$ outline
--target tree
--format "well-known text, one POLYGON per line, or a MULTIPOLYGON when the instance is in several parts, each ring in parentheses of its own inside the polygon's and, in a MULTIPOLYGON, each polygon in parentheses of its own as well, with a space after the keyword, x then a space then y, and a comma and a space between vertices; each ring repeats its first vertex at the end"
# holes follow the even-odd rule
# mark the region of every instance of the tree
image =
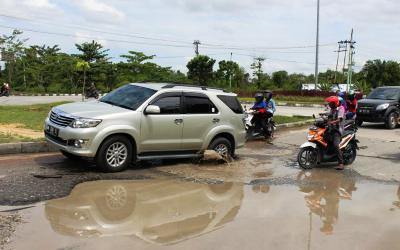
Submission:
POLYGON ((284 83, 288 81, 289 77, 287 72, 285 71, 275 71, 277 72, 273 72, 272 77, 272 81, 276 87, 281 88, 283 87, 284 83))
POLYGON ((86 73, 90 68, 90 66, 88 62, 84 61, 80 60, 82 61, 78 61, 76 65, 76 70, 79 71, 83 72, 83 79, 82 96, 82 102, 84 99, 85 93, 86 77, 86 73))
POLYGON ((230 86, 232 81, 236 82, 236 87, 238 87, 242 73, 239 66, 236 62, 223 60, 219 62, 219 68, 217 71, 217 77, 225 81, 225 86, 230 86))
POLYGON ((392 61, 384 61, 378 59, 372 60, 367 61, 360 72, 362 76, 360 80, 365 80, 367 84, 374 88, 381 86, 390 85, 400 85, 400 66, 398 62, 392 61))
POLYGON ((254 58, 254 62, 251 64, 251 68, 253 71, 253 77, 257 77, 257 82, 256 80, 257 88, 259 89, 262 83, 263 79, 263 72, 262 65, 265 60, 265 58, 261 57, 256 57, 258 58, 254 58))
POLYGON ((209 81, 213 78, 213 67, 216 61, 207 56, 203 55, 198 55, 192 59, 187 63, 188 73, 188 78, 200 84, 201 85, 207 86, 209 81))
POLYGON ((99 43, 98 43, 93 40, 89 43, 87 42, 80 44, 75 44, 76 48, 82 53, 76 56, 80 57, 79 58, 89 63, 92 63, 99 60, 106 60, 108 55, 107 53, 108 51, 107 49, 103 49, 103 46, 99 43))
POLYGON ((24 32, 17 30, 13 30, 12 34, 7 36, 8 35, 2 35, 2 37, 0 37, 0 48, 2 48, 1 52, 5 58, 3 58, 3 60, 5 59, 8 78, 8 81, 11 85, 13 82, 13 76, 15 63, 18 57, 20 57, 22 52, 23 52, 23 47, 24 43, 29 39, 20 39, 19 36, 24 32))

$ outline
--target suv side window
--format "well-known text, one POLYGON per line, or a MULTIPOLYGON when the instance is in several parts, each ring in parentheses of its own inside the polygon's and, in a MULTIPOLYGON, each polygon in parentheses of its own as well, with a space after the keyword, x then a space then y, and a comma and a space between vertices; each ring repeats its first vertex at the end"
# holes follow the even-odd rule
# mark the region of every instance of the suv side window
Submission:
POLYGON ((155 101, 152 105, 155 105, 160 107, 161 114, 180 114, 181 112, 181 96, 175 95, 177 96, 168 96, 162 97, 155 101))
POLYGON ((198 94, 185 94, 184 100, 185 106, 185 113, 188 114, 214 114, 218 113, 218 111, 214 104, 211 102, 207 96, 198 94))

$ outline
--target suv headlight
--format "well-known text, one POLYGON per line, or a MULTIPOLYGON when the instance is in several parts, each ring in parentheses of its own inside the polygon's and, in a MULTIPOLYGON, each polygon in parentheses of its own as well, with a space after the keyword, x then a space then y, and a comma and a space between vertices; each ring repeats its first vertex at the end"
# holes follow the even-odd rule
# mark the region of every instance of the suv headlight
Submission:
POLYGON ((381 104, 376 107, 376 110, 384 110, 388 108, 390 104, 388 103, 383 103, 385 104, 381 104))
POLYGON ((99 124, 100 124, 102 120, 96 119, 78 118, 77 119, 73 121, 70 125, 70 127, 75 128, 88 128, 95 127, 99 124))

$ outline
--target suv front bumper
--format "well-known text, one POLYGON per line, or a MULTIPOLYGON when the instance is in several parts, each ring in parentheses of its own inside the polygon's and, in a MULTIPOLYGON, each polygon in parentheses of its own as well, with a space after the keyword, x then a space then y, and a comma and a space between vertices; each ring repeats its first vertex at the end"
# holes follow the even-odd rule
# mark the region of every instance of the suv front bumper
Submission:
POLYGON ((92 128, 78 129, 69 127, 65 127, 59 126, 53 123, 46 119, 45 123, 44 132, 45 137, 46 141, 60 150, 79 156, 86 157, 93 157, 96 155, 97 149, 92 146, 92 142, 97 132, 96 128, 92 128), (50 133, 46 129, 49 125, 59 130, 57 136, 50 133), (75 141, 80 140, 84 141, 78 146, 75 145, 75 141))
POLYGON ((365 110, 367 109, 360 109, 358 110, 357 111, 357 119, 366 122, 377 122, 375 123, 385 122, 386 114, 386 110, 382 110, 378 111, 374 110, 368 110, 368 112, 363 111, 365 110))

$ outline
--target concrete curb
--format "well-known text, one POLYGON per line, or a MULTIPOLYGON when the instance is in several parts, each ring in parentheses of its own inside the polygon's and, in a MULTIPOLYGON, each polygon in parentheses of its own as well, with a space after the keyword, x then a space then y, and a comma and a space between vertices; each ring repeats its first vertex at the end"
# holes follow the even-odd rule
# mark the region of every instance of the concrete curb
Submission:
MULTIPOLYGON (((82 96, 82 94, 72 93, 74 94, 62 93, 43 93, 31 94, 19 93, 15 93, 17 94, 12 94, 9 96, 24 96, 28 97, 39 96, 82 96)), ((99 94, 100 98, 102 96, 104 96, 108 93, 103 93, 99 94)))
MULTIPOLYGON (((56 152, 59 150, 46 142, 22 142, 20 143, 10 143, 0 144, 0 156, 3 155, 17 154, 30 153, 39 153, 52 152, 56 152)), ((278 129, 285 128, 290 128, 299 127, 311 124, 314 122, 314 119, 310 120, 309 120, 297 122, 281 124, 279 124, 275 127, 278 129)))
POLYGON ((57 149, 46 142, 23 142, 19 143, 10 143, 0 144, 0 155, 14 154, 31 153, 53 152, 57 151, 57 149))
POLYGON ((276 127, 277 129, 282 128, 290 128, 299 127, 312 124, 316 121, 313 119, 309 119, 309 120, 297 122, 281 124, 278 124, 276 127))

